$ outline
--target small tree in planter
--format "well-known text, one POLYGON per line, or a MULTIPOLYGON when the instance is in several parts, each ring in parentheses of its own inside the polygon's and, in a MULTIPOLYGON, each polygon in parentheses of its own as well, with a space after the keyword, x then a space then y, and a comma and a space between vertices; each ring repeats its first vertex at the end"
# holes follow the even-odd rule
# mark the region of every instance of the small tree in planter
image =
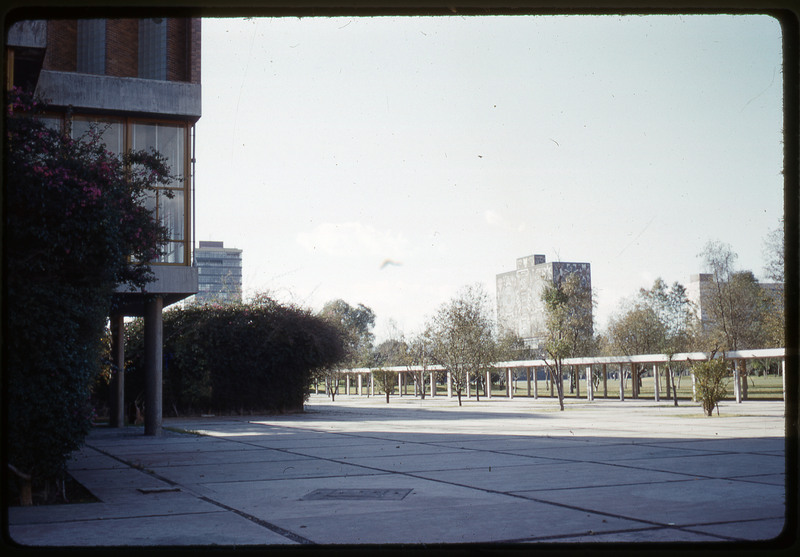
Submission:
POLYGON ((376 370, 373 372, 374 378, 377 382, 381 390, 385 393, 387 405, 390 399, 390 394, 394 391, 394 387, 397 382, 397 374, 398 373, 381 368, 376 370))
POLYGON ((707 361, 699 362, 693 365, 692 370, 695 376, 697 385, 698 396, 702 402, 703 408, 707 416, 711 416, 716 406, 719 415, 718 402, 724 398, 727 393, 727 387, 728 369, 726 361, 722 359, 713 359, 707 361))

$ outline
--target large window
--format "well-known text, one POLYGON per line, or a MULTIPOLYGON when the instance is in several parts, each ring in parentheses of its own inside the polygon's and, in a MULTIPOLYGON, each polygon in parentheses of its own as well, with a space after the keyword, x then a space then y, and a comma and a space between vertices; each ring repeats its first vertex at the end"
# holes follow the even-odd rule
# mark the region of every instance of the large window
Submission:
POLYGON ((167 26, 167 19, 157 18, 155 19, 143 19, 139 21, 138 74, 140 78, 167 80, 166 64, 167 26))
POLYGON ((83 20, 78 20, 77 29, 77 71, 81 73, 101 74, 105 74, 106 21, 103 19, 97 19, 83 20))
POLYGON ((164 248, 164 254, 154 263, 188 265, 190 261, 188 219, 190 199, 189 190, 189 178, 186 171, 188 164, 187 158, 189 138, 188 124, 153 121, 128 120, 102 120, 76 116, 73 120, 71 130, 72 136, 76 138, 85 136, 92 129, 99 133, 108 150, 115 153, 121 153, 127 150, 157 151, 164 156, 172 174, 176 178, 170 183, 158 188, 147 197, 146 205, 168 232, 168 241, 164 248))

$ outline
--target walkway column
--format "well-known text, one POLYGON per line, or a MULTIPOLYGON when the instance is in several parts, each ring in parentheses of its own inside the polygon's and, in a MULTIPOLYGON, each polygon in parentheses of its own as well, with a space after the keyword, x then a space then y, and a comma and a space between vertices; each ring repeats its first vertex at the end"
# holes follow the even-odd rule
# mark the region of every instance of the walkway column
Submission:
POLYGON ((589 364, 586 368, 587 393, 587 400, 592 401, 594 400, 594 389, 592 379, 592 366, 589 364))
POLYGON ((782 387, 783 400, 785 401, 786 399, 786 372, 785 357, 781 362, 782 387))
POLYGON ((624 369, 622 364, 620 362, 619 367, 619 401, 625 401, 624 384, 624 369))
POLYGON ((402 392, 403 384, 403 374, 402 372, 398 372, 398 392, 399 396, 403 397, 403 390, 402 392))
POLYGON ((374 375, 372 371, 370 371, 370 393, 373 397, 375 393, 374 388, 374 375))
POLYGON ((363 379, 362 374, 359 373, 357 376, 357 381, 358 395, 361 396, 363 395, 363 379))
POLYGON ((125 418, 124 387, 124 365, 125 361, 124 354, 124 338, 125 328, 123 315, 112 315, 110 319, 111 331, 111 355, 113 364, 112 375, 112 379, 110 387, 109 408, 109 427, 123 427, 125 418))
POLYGON ((431 397, 435 397, 436 393, 436 379, 435 372, 431 371, 430 374, 430 395, 431 397))
POLYGON ((658 364, 654 363, 653 365, 654 387, 654 397, 656 402, 660 402, 660 388, 659 375, 658 364))
MULTIPOLYGON (((486 371, 486 394, 487 398, 491 398, 492 394, 491 393, 492 389, 491 388, 491 375, 490 371, 486 371)), ((476 391, 477 389, 477 384, 476 386, 476 391)))
MULTIPOLYGON (((470 374, 469 372, 465 372, 466 379, 465 384, 466 382, 466 398, 469 399, 470 395, 470 374)), ((477 384, 476 386, 476 391, 477 389, 477 384)))
POLYGON ((447 394, 448 398, 452 398, 452 375, 450 371, 451 370, 447 370, 447 394))
POLYGON ((579 371, 577 366, 571 366, 571 377, 573 377, 575 382, 575 391, 576 399, 580 397, 580 376, 579 371))
POLYGON ((696 380, 696 377, 694 372, 692 370, 691 374, 692 388, 692 400, 693 402, 697 402, 696 380))
POLYGON ((533 375, 533 385, 534 399, 538 399, 538 369, 534 367, 533 369, 532 367, 533 375))
POLYGON ((163 298, 156 296, 145 302, 144 318, 145 386, 145 415, 144 434, 150 436, 157 436, 161 435, 162 419, 162 404, 163 326, 162 316, 163 298))
POLYGON ((507 371, 507 379, 508 397, 509 399, 513 399, 513 387, 512 383, 513 379, 512 377, 513 373, 512 368, 508 368, 507 371))
POLYGON ((349 374, 345 374, 345 394, 348 395, 350 394, 350 376, 349 374))
POLYGON ((607 385, 607 364, 602 364, 603 389, 603 398, 607 398, 608 396, 607 385))
POLYGON ((733 361, 734 370, 733 368, 734 390, 735 399, 737 403, 742 403, 741 390, 740 377, 738 361, 733 361))

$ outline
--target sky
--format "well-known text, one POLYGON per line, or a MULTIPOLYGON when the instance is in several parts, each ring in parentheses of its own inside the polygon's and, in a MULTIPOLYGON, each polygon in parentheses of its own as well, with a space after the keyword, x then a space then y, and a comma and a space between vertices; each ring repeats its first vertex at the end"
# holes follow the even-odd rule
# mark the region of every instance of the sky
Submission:
POLYGON ((399 332, 412 337, 438 309, 467 285, 482 284, 494 304, 496 275, 514 269, 518 257, 543 253, 549 261, 590 262, 596 300, 595 327, 601 331, 623 302, 658 278, 687 285, 690 275, 705 271, 700 254, 708 240, 727 242, 738 255, 737 266, 763 278, 765 237, 779 225, 783 213, 782 74, 781 31, 778 21, 762 15, 357 17, 204 19, 202 25, 202 117, 196 127, 196 240, 215 240, 243 250, 243 286, 245 298, 264 291, 281 301, 317 310, 334 298, 368 306, 375 312, 377 341, 399 332))

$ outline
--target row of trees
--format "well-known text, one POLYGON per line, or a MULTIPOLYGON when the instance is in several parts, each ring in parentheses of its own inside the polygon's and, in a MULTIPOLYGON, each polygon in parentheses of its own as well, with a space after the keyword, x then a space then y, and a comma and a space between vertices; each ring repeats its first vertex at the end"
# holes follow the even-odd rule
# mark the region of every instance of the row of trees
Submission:
MULTIPOLYGON (((388 401, 397 377, 381 367, 439 364, 451 372, 453 390, 460 401, 469 377, 475 378, 477 394, 484 387, 484 378, 494 362, 517 359, 546 358, 549 363, 549 379, 554 384, 560 406, 564 410, 564 388, 561 379, 568 371, 561 363, 569 357, 624 354, 629 355, 656 353, 670 355, 682 352, 701 351, 713 354, 733 350, 783 346, 783 300, 781 287, 769 291, 759 284, 752 272, 735 268, 736 255, 729 245, 714 241, 707 244, 701 255, 711 275, 711 281, 707 281, 702 318, 683 285, 676 281, 670 285, 658 277, 649 289, 642 288, 635 297, 623 302, 603 332, 595 334, 592 317, 595 304, 589 286, 582 283, 578 274, 570 274, 544 288, 542 295, 546 314, 545 327, 538 350, 526 349, 521 340, 513 337, 497 338, 489 297, 479 285, 465 287, 430 318, 422 332, 409 339, 397 332, 376 347, 373 343, 374 312, 363 305, 353 308, 340 299, 327 304, 321 313, 338 325, 349 339, 348 357, 338 368, 327 370, 325 378, 333 390, 330 394, 334 397, 342 369, 357 367, 379 368, 375 376, 388 401)), ((782 230, 778 229, 768 237, 768 276, 779 284, 783 281, 783 253, 782 230)), ((678 363, 668 362, 667 383, 677 406, 676 376, 682 369, 678 363)), ((417 370, 412 376, 423 397, 425 373, 417 370)), ((642 367, 633 375, 633 388, 636 393, 646 370, 642 367)), ((570 389, 574 388, 577 377, 570 375, 570 389)))

